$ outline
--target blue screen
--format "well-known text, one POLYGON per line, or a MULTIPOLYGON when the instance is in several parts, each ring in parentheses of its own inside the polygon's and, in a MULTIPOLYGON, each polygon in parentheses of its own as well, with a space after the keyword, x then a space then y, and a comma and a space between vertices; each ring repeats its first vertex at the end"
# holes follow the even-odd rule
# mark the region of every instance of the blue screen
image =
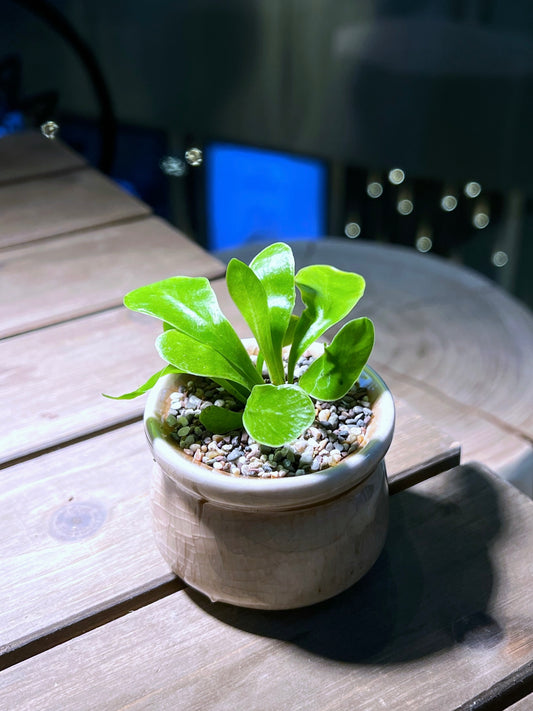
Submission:
POLYGON ((221 143, 211 143, 205 151, 208 248, 214 250, 237 246, 247 242, 287 240, 301 238, 319 238, 325 234, 326 224, 326 167, 322 161, 268 150, 221 143))

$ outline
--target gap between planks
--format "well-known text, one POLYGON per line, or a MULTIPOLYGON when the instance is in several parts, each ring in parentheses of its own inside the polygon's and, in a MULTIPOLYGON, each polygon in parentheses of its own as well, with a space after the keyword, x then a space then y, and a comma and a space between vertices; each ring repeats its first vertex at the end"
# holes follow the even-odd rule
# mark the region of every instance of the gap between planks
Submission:
POLYGON ((108 623, 132 612, 184 589, 187 585, 179 578, 170 573, 168 575, 151 582, 129 593, 85 611, 84 616, 75 616, 60 623, 22 638, 0 648, 0 672, 12 666, 108 623))
MULTIPOLYGON (((79 614, 7 644, 0 648, 0 671, 8 668, 71 640, 132 612, 185 589, 194 590, 172 572, 167 575, 146 583, 137 589, 95 606, 79 614)), ((442 469, 427 467, 422 469, 419 478, 412 473, 404 479, 399 473, 389 491, 391 496, 419 483, 442 473, 442 469)))
POLYGON ((43 173, 25 175, 11 179, 0 179, 0 188, 10 186, 17 185, 37 180, 58 177, 71 174, 88 168, 87 164, 80 164, 78 165, 74 165, 48 170, 43 173))
MULTIPOLYGON (((533 693, 533 660, 532 660, 488 689, 466 703, 455 709, 454 711, 503 711, 512 705, 524 699, 533 693)), ((533 698, 531 698, 531 708, 533 708, 533 698)))
POLYGON ((67 448, 78 443, 86 441, 98 436, 123 428, 135 423, 142 421, 144 415, 141 413, 132 417, 122 420, 99 429, 95 429, 81 435, 56 442, 54 444, 0 463, 0 470, 23 463, 27 461, 33 460, 52 452, 67 448))
POLYGON ((5 245, 0 245, 0 253, 2 254, 17 250, 35 244, 41 244, 61 238, 67 238, 85 234, 98 230, 145 221, 155 217, 150 211, 150 213, 136 215, 110 220, 106 222, 77 228, 56 234, 52 234, 41 237, 32 238, 22 242, 17 242, 5 245))

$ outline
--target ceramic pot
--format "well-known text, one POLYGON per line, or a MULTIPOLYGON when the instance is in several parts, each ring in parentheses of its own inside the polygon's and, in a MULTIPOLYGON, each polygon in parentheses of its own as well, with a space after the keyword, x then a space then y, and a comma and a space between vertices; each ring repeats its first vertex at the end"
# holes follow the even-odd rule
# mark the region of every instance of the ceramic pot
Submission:
MULTIPOLYGON (((368 388, 374 414, 367 430, 365 445, 329 469, 296 477, 261 479, 229 476, 200 463, 194 462, 164 435, 162 425, 168 406, 169 397, 182 376, 163 377, 150 393, 145 410, 145 428, 154 458, 151 503, 154 533, 159 550, 174 572, 187 583, 212 599, 245 607, 265 609, 287 609, 305 606, 330 598, 351 586, 370 569, 383 548, 388 525, 388 490, 384 458, 392 439, 394 424, 394 406, 391 394, 384 382, 371 368, 366 367, 359 381, 368 388)), ((253 352, 253 342, 246 341, 249 352, 253 352)), ((315 343, 315 354, 324 346, 315 343)))

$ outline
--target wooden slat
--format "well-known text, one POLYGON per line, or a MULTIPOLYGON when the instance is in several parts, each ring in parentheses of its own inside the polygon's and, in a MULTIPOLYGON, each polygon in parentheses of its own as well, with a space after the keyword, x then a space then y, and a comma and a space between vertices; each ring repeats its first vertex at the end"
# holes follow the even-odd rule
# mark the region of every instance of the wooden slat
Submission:
POLYGON ((25 246, 0 251, 0 338, 121 304, 124 294, 135 287, 174 275, 203 276, 210 278, 224 276, 225 266, 183 235, 158 218, 150 218, 142 220, 37 242, 25 246))
MULTIPOLYGON (((0 377, 0 395, 3 405, 0 409, 0 464, 4 463, 141 416, 143 408, 143 398, 119 402, 103 398, 101 392, 116 395, 133 390, 164 365, 155 351, 154 342, 161 329, 158 320, 120 308, 36 331, 0 341, 0 361, 3 367, 0 377), (21 402, 21 382, 28 396, 21 402)), ((225 312, 243 336, 250 334, 232 302, 226 305, 225 312)), ((213 283, 216 292, 226 294, 225 282, 218 280, 213 283)))
POLYGON ((0 648, 4 651, 22 646, 48 632, 86 617, 89 610, 112 606, 119 599, 129 598, 133 590, 151 588, 170 575, 170 570, 157 551, 151 531, 148 496, 152 463, 141 423, 136 423, 4 470, 0 479, 0 502, 3 525, 10 534, 1 538, 2 578, 0 582, 0 648))
MULTIPOLYGON (((51 630, 60 630, 83 620, 95 609, 107 609, 136 589, 147 591, 157 588, 168 571, 153 543, 149 515, 149 493, 151 461, 141 423, 136 423, 3 469, 0 479, 0 506, 6 513, 3 526, 12 533, 0 539, 0 556, 3 574, 0 584, 0 649, 11 651, 36 643, 51 630), (88 527, 87 534, 76 538, 72 529, 63 530, 59 523, 78 503, 89 504, 84 520, 88 527)), ((392 446, 387 459, 388 473, 393 489, 406 484, 404 471, 419 463, 422 477, 426 463, 432 460, 435 471, 442 471, 455 462, 457 453, 445 438, 399 401, 396 434, 400 447, 392 446)))
MULTIPOLYGON (((366 293, 356 310, 359 315, 369 315, 376 323, 376 339, 374 357, 380 362, 387 363, 397 371, 428 386, 463 405, 479 410, 482 415, 508 426, 527 437, 533 438, 533 380, 530 376, 533 350, 533 314, 489 280, 467 269, 431 255, 422 255, 409 248, 335 239, 293 244, 297 267, 318 263, 329 263, 339 268, 357 271, 363 274, 367 283, 366 293), (509 393, 520 393, 520 397, 509 397, 509 393)), ((226 261, 233 253, 248 261, 257 251, 257 245, 249 245, 219 254, 226 261)))
POLYGON ((423 417, 426 422, 432 423, 450 439, 460 443, 462 462, 481 462, 522 490, 529 496, 533 497, 532 479, 533 463, 533 448, 527 439, 499 426, 495 423, 482 417, 478 413, 447 398, 443 395, 429 391, 422 384, 392 370, 387 364, 372 358, 372 364, 384 378, 396 397, 406 402, 423 417))
POLYGON ((117 402, 102 397, 101 393, 120 394, 134 389, 163 366, 152 345, 160 330, 156 320, 120 308, 5 340, 0 343, 0 356, 3 366, 1 389, 3 406, 0 411, 0 421, 2 428, 0 462, 5 462, 141 415, 142 405, 140 400, 117 402))
POLYGON ((458 442, 454 441, 444 433, 436 428, 411 407, 406 401, 395 398, 396 420, 395 433, 392 444, 386 457, 386 462, 390 493, 395 494, 441 472, 460 464, 461 448, 458 442))
POLYGON ((533 707, 533 660, 496 683, 491 687, 453 711, 496 711, 500 709, 508 709, 512 711, 530 711, 533 707))
POLYGON ((461 467, 392 498, 391 503, 391 531, 384 553, 369 574, 358 584, 332 601, 298 611, 275 613, 248 611, 213 603, 186 589, 4 671, 0 702, 6 708, 54 710, 60 697, 63 709, 171 708, 192 710, 258 707, 267 711, 281 708, 373 711, 377 708, 435 711, 456 708, 519 669, 531 659, 533 652, 533 629, 530 615, 533 603, 532 570, 533 504, 516 490, 477 467, 461 467))
MULTIPOLYGON (((0 345, 0 356, 4 365, 4 380, 2 384, 2 398, 6 405, 0 412, 0 464, 125 421, 142 413, 144 399, 117 402, 101 397, 101 393, 118 394, 132 390, 146 380, 149 375, 162 366, 152 344, 159 331, 158 321, 120 308, 5 340, 0 345), (20 391, 19 378, 23 378, 26 392, 31 392, 31 411, 19 403, 20 391)), ((442 458, 440 470, 450 467, 457 450, 448 437, 445 442, 440 432, 428 429, 415 413, 410 413, 407 419, 420 434, 421 445, 405 434, 398 456, 403 460, 397 472, 428 462, 435 456, 442 458)), ((241 335, 248 335, 243 322, 235 315, 236 307, 226 302, 224 280, 213 282, 225 312, 235 325, 241 335)))
POLYGON ((36 131, 25 131, 4 136, 0 140, 0 184, 82 167, 87 163, 81 156, 74 152, 59 140, 50 141, 36 131))
POLYGON ((125 219, 139 217, 149 214, 150 210, 146 205, 127 193, 110 180, 92 169, 85 168, 65 174, 59 174, 14 184, 0 186, 0 248, 42 238, 54 236, 85 228, 90 228, 125 219))
MULTIPOLYGON (((463 460, 471 458, 483 462, 533 497, 533 380, 530 376, 533 359, 533 316, 527 309, 484 277, 435 256, 418 254, 412 249, 358 241, 326 239, 315 242, 294 242, 293 247, 298 268, 314 263, 329 263, 337 267, 361 272, 367 280, 367 291, 354 314, 371 316, 376 326, 376 340, 371 362, 385 377, 394 392, 420 412, 427 421, 434 424, 463 446, 463 460)), ((247 261, 258 251, 258 245, 249 245, 218 254, 226 262, 233 254, 247 261)))

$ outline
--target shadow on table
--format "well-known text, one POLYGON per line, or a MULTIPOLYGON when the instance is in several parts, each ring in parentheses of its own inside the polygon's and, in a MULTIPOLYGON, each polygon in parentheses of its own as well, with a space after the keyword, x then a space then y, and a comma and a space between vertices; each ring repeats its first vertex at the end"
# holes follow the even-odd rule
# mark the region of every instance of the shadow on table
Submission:
POLYGON ((501 626, 486 613, 495 579, 488 549, 501 528, 497 491, 481 470, 473 466, 461 467, 441 476, 438 498, 426 494, 429 485, 391 497, 390 529, 385 549, 371 571, 352 588, 328 601, 299 610, 271 612, 245 609, 208 601, 202 594, 190 589, 186 592, 196 604, 225 623, 258 635, 284 640, 311 653, 339 661, 365 663, 396 663, 425 656, 459 643, 468 645, 489 647, 499 643, 503 635, 501 626))

